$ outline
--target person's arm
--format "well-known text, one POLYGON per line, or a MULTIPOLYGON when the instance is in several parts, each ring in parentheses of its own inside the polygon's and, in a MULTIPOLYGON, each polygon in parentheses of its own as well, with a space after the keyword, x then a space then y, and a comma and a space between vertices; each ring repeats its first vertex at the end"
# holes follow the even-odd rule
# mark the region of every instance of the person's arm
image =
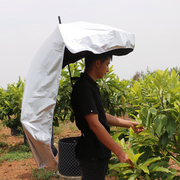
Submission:
POLYGON ((138 133, 144 130, 144 128, 142 127, 138 127, 136 126, 140 124, 139 123, 135 121, 126 120, 121 118, 118 118, 109 114, 106 114, 107 121, 109 125, 111 125, 125 128, 129 128, 131 127, 133 129, 135 133, 138 133))
POLYGON ((110 150, 115 153, 118 158, 120 162, 125 162, 130 164, 133 165, 133 164, 128 158, 126 154, 122 149, 120 145, 115 142, 111 137, 110 135, 104 127, 99 121, 98 116, 98 114, 91 113, 91 114, 85 116, 85 117, 90 128, 94 133, 99 140, 110 150))

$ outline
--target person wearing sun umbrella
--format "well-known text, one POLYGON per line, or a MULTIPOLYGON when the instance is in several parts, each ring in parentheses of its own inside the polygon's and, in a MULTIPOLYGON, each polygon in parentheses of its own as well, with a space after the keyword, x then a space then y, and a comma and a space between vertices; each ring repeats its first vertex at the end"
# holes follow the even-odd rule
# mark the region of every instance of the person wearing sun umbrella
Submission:
MULTIPOLYGON (((46 166, 56 168, 61 160, 57 161, 56 157, 56 153, 53 149, 53 120, 54 110, 56 103, 59 85, 59 81, 61 77, 61 70, 69 64, 74 63, 82 58, 86 57, 86 69, 77 83, 74 88, 72 99, 77 125, 82 132, 82 135, 76 149, 77 149, 76 153, 83 171, 83 179, 89 179, 84 175, 88 175, 84 169, 85 166, 82 161, 93 163, 101 162, 103 159, 103 165, 107 163, 107 159, 109 159, 112 151, 117 155, 120 161, 131 163, 119 145, 116 144, 111 138, 109 134, 109 125, 121 126, 127 128, 132 127, 135 131, 139 131, 136 127, 137 123, 127 121, 105 114, 102 102, 97 85, 95 82, 97 78, 103 78, 107 71, 111 56, 104 56, 108 51, 114 56, 123 56, 133 52, 135 45, 135 38, 134 34, 125 31, 114 27, 104 25, 85 22, 71 22, 73 23, 59 24, 49 38, 44 42, 35 55, 30 67, 27 77, 23 95, 21 115, 21 122, 35 160, 39 168, 46 166), (103 56, 101 55, 95 56, 86 52, 92 52, 95 54, 103 54, 103 56)), ((104 178, 104 171, 98 169, 91 172, 103 172, 100 177, 104 178)), ((92 169, 88 163, 88 170, 92 170, 95 166, 92 169)), ((89 180, 95 179, 90 176, 89 180)))
POLYGON ((119 145, 111 138, 109 125, 117 126, 127 128, 131 128, 137 133, 141 132, 144 129, 141 127, 137 127, 138 122, 130 121, 125 120, 105 113, 103 106, 102 100, 100 94, 98 85, 96 82, 97 79, 102 79, 109 70, 109 65, 112 57, 109 53, 99 54, 87 53, 85 60, 85 72, 81 74, 80 78, 74 85, 72 94, 71 98, 72 106, 74 111, 76 122, 77 127, 81 130, 82 134, 77 144, 76 149, 76 156, 79 162, 79 165, 82 171, 82 180, 104 180, 108 165, 108 161, 111 156, 111 151, 116 154, 120 162, 124 162, 129 163, 133 166, 133 164, 119 145))

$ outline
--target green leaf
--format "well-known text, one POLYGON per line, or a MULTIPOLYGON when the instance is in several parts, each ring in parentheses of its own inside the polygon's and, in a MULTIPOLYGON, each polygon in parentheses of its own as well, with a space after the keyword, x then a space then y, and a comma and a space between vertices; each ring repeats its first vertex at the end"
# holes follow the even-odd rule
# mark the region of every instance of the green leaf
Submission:
POLYGON ((172 180, 173 179, 175 175, 171 175, 173 174, 169 175, 166 179, 167 180, 172 180))
POLYGON ((147 120, 148 108, 146 107, 142 107, 139 113, 139 116, 142 121, 143 126, 146 126, 147 124, 147 120))
POLYGON ((133 161, 131 161, 135 164, 136 164, 139 158, 143 153, 144 155, 144 152, 136 154, 135 154, 133 158, 133 161))
POLYGON ((120 146, 124 149, 126 148, 125 143, 125 141, 123 137, 119 142, 120 146))
POLYGON ((120 173, 124 175, 128 174, 128 176, 131 172, 132 173, 134 172, 130 169, 126 169, 128 170, 125 170, 121 172, 120 173))
POLYGON ((128 180, 136 180, 136 177, 138 177, 138 174, 133 174, 129 176, 128 180))
POLYGON ((171 138, 174 134, 176 131, 176 124, 174 119, 168 119, 168 121, 166 127, 168 133, 168 137, 171 138))
POLYGON ((146 180, 151 180, 148 174, 146 174, 146 180))
POLYGON ((162 147, 162 149, 164 149, 168 143, 168 133, 166 131, 162 136, 160 140, 160 143, 162 147))
POLYGON ((110 169, 113 169, 123 167, 128 167, 132 166, 128 163, 118 163, 116 164, 111 166, 110 169))
POLYGON ((155 128, 158 135, 161 136, 163 132, 165 125, 166 127, 167 121, 167 116, 162 114, 161 114, 157 116, 155 122, 155 128))
POLYGON ((137 81, 134 83, 134 87, 133 88, 135 93, 137 94, 139 90, 139 86, 140 86, 138 82, 137 81))
POLYGON ((8 106, 10 106, 10 103, 9 102, 5 100, 5 104, 8 106))
POLYGON ((15 106, 13 109, 13 113, 17 113, 18 109, 19 110, 18 106, 15 106))
POLYGON ((131 148, 127 149, 126 148, 126 153, 129 159, 133 162, 133 158, 134 154, 131 148))
POLYGON ((146 121, 145 125, 146 125, 147 128, 150 128, 150 124, 151 116, 151 112, 148 110, 146 121))
POLYGON ((158 79, 153 79, 153 82, 157 88, 158 89, 159 89, 160 91, 161 87, 158 81, 156 80, 158 79))
POLYGON ((152 157, 154 158, 150 158, 142 164, 144 165, 145 165, 145 166, 152 163, 153 162, 160 160, 162 159, 159 157, 152 157))
POLYGON ((169 168, 169 169, 173 175, 177 175, 177 170, 173 168, 169 168))
POLYGON ((166 108, 168 109, 164 109, 160 112, 177 112, 175 109, 171 108, 166 108))
POLYGON ((144 171, 144 172, 149 174, 149 171, 146 165, 144 164, 143 164, 139 166, 140 169, 144 171))
POLYGON ((178 132, 178 138, 177 143, 178 149, 180 146, 180 125, 177 132, 178 132))
POLYGON ((117 141, 119 137, 122 133, 122 132, 118 133, 117 133, 112 136, 112 139, 115 141, 117 141))
POLYGON ((129 131, 129 135, 135 138, 137 138, 137 135, 131 127, 130 127, 129 131))
POLYGON ((150 171, 153 172, 161 172, 172 173, 169 169, 162 167, 157 166, 155 167, 150 171))
POLYGON ((153 169, 154 168, 157 166, 159 166, 157 167, 165 165, 169 163, 168 161, 159 161, 161 162, 157 162, 150 165, 149 169, 150 173, 153 169))
POLYGON ((148 110, 147 107, 142 107, 140 111, 143 116, 146 117, 147 115, 148 110))
POLYGON ((177 110, 179 112, 180 112, 180 108, 177 104, 175 101, 174 106, 177 110))
POLYGON ((141 136, 146 135, 152 135, 152 132, 148 130, 145 130, 141 132, 137 135, 143 135, 141 136))
POLYGON ((107 83, 105 83, 105 86, 108 93, 109 91, 109 87, 107 83))
POLYGON ((153 108, 150 108, 149 111, 154 115, 158 114, 157 113, 157 109, 153 108))

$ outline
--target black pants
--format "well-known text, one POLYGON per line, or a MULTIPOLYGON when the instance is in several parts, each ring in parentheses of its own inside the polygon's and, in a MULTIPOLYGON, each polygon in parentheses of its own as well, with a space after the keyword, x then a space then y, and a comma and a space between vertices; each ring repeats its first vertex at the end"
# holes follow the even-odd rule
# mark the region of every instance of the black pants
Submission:
POLYGON ((105 175, 107 171, 108 165, 108 160, 110 159, 101 159, 103 160, 95 161, 91 161, 79 160, 79 165, 82 171, 82 180, 105 180, 105 175))

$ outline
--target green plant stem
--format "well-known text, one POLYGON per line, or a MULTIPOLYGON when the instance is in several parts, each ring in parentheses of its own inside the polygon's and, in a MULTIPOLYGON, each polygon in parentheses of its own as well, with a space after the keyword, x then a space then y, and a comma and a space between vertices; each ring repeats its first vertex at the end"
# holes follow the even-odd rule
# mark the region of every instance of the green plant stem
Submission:
POLYGON ((171 153, 165 148, 166 152, 169 154, 175 159, 179 162, 180 162, 180 160, 178 159, 171 153))
POLYGON ((162 97, 160 97, 161 101, 161 103, 164 110, 165 108, 163 102, 163 88, 162 91, 162 97))
POLYGON ((177 141, 175 135, 173 135, 174 140, 177 147, 177 141))
MULTIPOLYGON (((180 160, 179 160, 171 153, 165 148, 166 152, 168 153, 179 162, 180 162, 180 160)), ((158 139, 160 139, 156 133, 154 134, 156 135, 158 139)), ((161 151, 162 153, 163 155, 163 151, 161 151)))

